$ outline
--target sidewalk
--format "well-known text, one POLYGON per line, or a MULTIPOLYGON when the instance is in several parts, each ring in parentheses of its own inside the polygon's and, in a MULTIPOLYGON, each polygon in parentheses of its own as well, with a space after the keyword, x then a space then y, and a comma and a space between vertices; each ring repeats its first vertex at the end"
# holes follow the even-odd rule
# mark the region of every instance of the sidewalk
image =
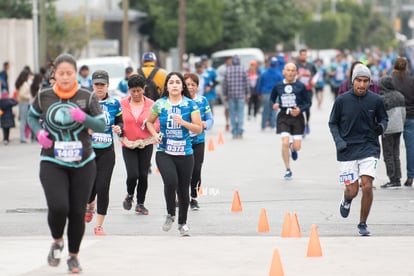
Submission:
MULTIPOLYGON (((414 275, 414 266, 412 262, 412 244, 414 244, 414 237, 371 237, 367 238, 353 237, 342 237, 320 238, 323 253, 322 257, 306 257, 308 238, 284 238, 259 235, 255 237, 230 236, 226 237, 196 236, 187 238, 143 236, 132 237, 124 236, 110 236, 99 238, 88 238, 84 240, 79 261, 84 269, 83 274, 92 276, 137 274, 142 275, 191 276, 212 276, 217 275, 236 276, 269 275, 274 249, 278 250, 285 275, 332 276, 360 276, 365 275, 388 276, 392 275, 405 276, 414 275)), ((64 256, 60 266, 56 268, 46 266, 48 238, 28 237, 23 239, 0 239, 2 261, 0 266, 1 275, 21 275, 34 276, 61 275, 66 273, 67 267, 64 256), (20 248, 18 252, 10 249, 5 252, 7 248, 20 248), (17 266, 16 259, 17 255, 19 260, 17 266), (5 264, 6 270, 2 269, 5 264)))

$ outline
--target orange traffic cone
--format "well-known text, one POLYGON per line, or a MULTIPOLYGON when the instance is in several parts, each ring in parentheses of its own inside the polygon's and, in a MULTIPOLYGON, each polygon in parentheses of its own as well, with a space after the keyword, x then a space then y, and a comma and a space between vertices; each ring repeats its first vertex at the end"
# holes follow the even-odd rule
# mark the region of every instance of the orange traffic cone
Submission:
POLYGON ((213 138, 210 138, 208 147, 208 151, 214 151, 215 149, 214 141, 213 138))
POLYGON ((319 238, 318 235, 317 228, 315 224, 313 224, 311 230, 308 246, 307 255, 307 257, 321 257, 322 255, 322 251, 319 238))
POLYGON ((221 132, 219 132, 218 140, 218 144, 220 145, 224 144, 224 142, 223 133, 221 132))
POLYGON ((291 237, 300 238, 301 236, 300 226, 299 225, 296 213, 294 211, 292 215, 291 225, 289 233, 289 237, 291 237))
POLYGON ((232 205, 231 211, 234 212, 240 212, 242 211, 242 207, 239 194, 237 190, 236 190, 234 194, 232 205))
POLYGON ((201 184, 198 188, 198 195, 199 197, 203 195, 203 190, 201 186, 201 184))
POLYGON ((269 276, 284 276, 284 273, 282 265, 281 260, 279 253, 277 249, 275 249, 273 254, 272 261, 269 272, 269 276))
POLYGON ((260 232, 269 232, 269 226, 267 217, 265 208, 263 208, 262 207, 261 212, 259 219, 258 227, 257 231, 260 232))
POLYGON ((282 230, 281 237, 285 237, 283 238, 289 237, 290 233, 291 223, 291 217, 289 212, 287 212, 284 219, 283 226, 282 230))

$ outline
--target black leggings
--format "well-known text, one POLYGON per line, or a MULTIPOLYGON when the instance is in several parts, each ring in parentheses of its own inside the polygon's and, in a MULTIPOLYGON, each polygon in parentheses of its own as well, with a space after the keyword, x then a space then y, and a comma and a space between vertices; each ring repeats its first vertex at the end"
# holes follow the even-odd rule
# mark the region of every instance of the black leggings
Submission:
POLYGON ((113 145, 109 147, 104 149, 94 149, 96 156, 95 160, 97 169, 95 181, 90 195, 88 203, 92 203, 97 196, 97 213, 100 215, 106 215, 109 203, 109 194, 111 179, 115 163, 115 153, 113 145))
POLYGON ((94 160, 79 168, 72 168, 59 165, 51 162, 45 161, 40 161, 40 180, 43 187, 47 202, 48 210, 48 223, 53 239, 59 239, 63 237, 66 222, 68 219, 68 227, 67 232, 69 252, 75 254, 79 252, 80 245, 84 234, 85 226, 84 216, 85 214, 85 207, 95 178, 96 170, 96 165, 94 160))
POLYGON ((3 128, 3 141, 9 141, 10 128, 3 128))
POLYGON ((201 172, 203 161, 204 161, 205 143, 203 143, 205 142, 197 144, 193 144, 192 149, 193 147, 194 161, 194 166, 192 174, 191 183, 191 197, 193 198, 197 198, 199 185, 200 187, 201 185, 201 172))
POLYGON ((149 170, 151 163, 151 159, 153 151, 153 145, 151 144, 143 148, 130 149, 122 146, 122 152, 127 174, 127 178, 126 182, 128 195, 134 195, 135 187, 137 192, 136 196, 137 200, 137 204, 142 204, 145 202, 146 194, 148 186, 148 176, 149 170))
POLYGON ((164 183, 164 194, 166 202, 168 215, 175 216, 176 208, 176 193, 177 193, 179 204, 179 209, 178 224, 185 224, 187 220, 187 215, 189 203, 189 187, 194 164, 194 155, 178 156, 170 155, 160 151, 156 152, 156 162, 164 183))

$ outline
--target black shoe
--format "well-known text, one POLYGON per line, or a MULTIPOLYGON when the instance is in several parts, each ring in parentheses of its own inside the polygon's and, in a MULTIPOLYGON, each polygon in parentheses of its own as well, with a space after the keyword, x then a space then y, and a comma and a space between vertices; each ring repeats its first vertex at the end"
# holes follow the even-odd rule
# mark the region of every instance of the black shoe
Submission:
POLYGON ((407 178, 406 183, 405 181, 404 186, 408 187, 412 187, 413 182, 413 178, 407 178))
POLYGON ((390 189, 397 189, 401 188, 401 183, 395 182, 389 182, 387 183, 386 183, 380 186, 381 188, 390 189))
POLYGON ((126 210, 131 210, 133 201, 133 196, 131 195, 127 195, 123 202, 123 208, 126 210))
POLYGON ((343 197, 340 204, 340 213, 343 218, 349 217, 348 216, 350 211, 351 203, 353 201, 346 200, 345 197, 343 197))
POLYGON ((199 206, 197 200, 193 199, 191 199, 190 204, 190 206, 191 210, 195 211, 199 210, 200 207, 199 206))

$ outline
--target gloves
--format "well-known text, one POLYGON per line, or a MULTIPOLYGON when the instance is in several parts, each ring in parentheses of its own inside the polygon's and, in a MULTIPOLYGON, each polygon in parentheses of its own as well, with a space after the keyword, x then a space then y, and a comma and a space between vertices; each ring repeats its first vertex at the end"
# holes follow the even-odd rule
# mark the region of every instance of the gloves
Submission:
POLYGON ((345 151, 347 147, 347 143, 345 141, 341 141, 339 142, 338 142, 336 146, 337 146, 337 150, 340 152, 341 152, 345 151))
POLYGON ((69 108, 69 110, 68 111, 72 119, 73 120, 80 123, 84 122, 86 118, 86 113, 79 108, 69 108))
POLYGON ((36 136, 39 143, 44 149, 48 149, 52 147, 53 143, 53 141, 52 140, 48 138, 49 134, 46 130, 43 129, 37 132, 36 136))
POLYGON ((378 136, 382 134, 383 132, 382 126, 380 124, 376 125, 376 126, 374 130, 375 132, 378 136))

